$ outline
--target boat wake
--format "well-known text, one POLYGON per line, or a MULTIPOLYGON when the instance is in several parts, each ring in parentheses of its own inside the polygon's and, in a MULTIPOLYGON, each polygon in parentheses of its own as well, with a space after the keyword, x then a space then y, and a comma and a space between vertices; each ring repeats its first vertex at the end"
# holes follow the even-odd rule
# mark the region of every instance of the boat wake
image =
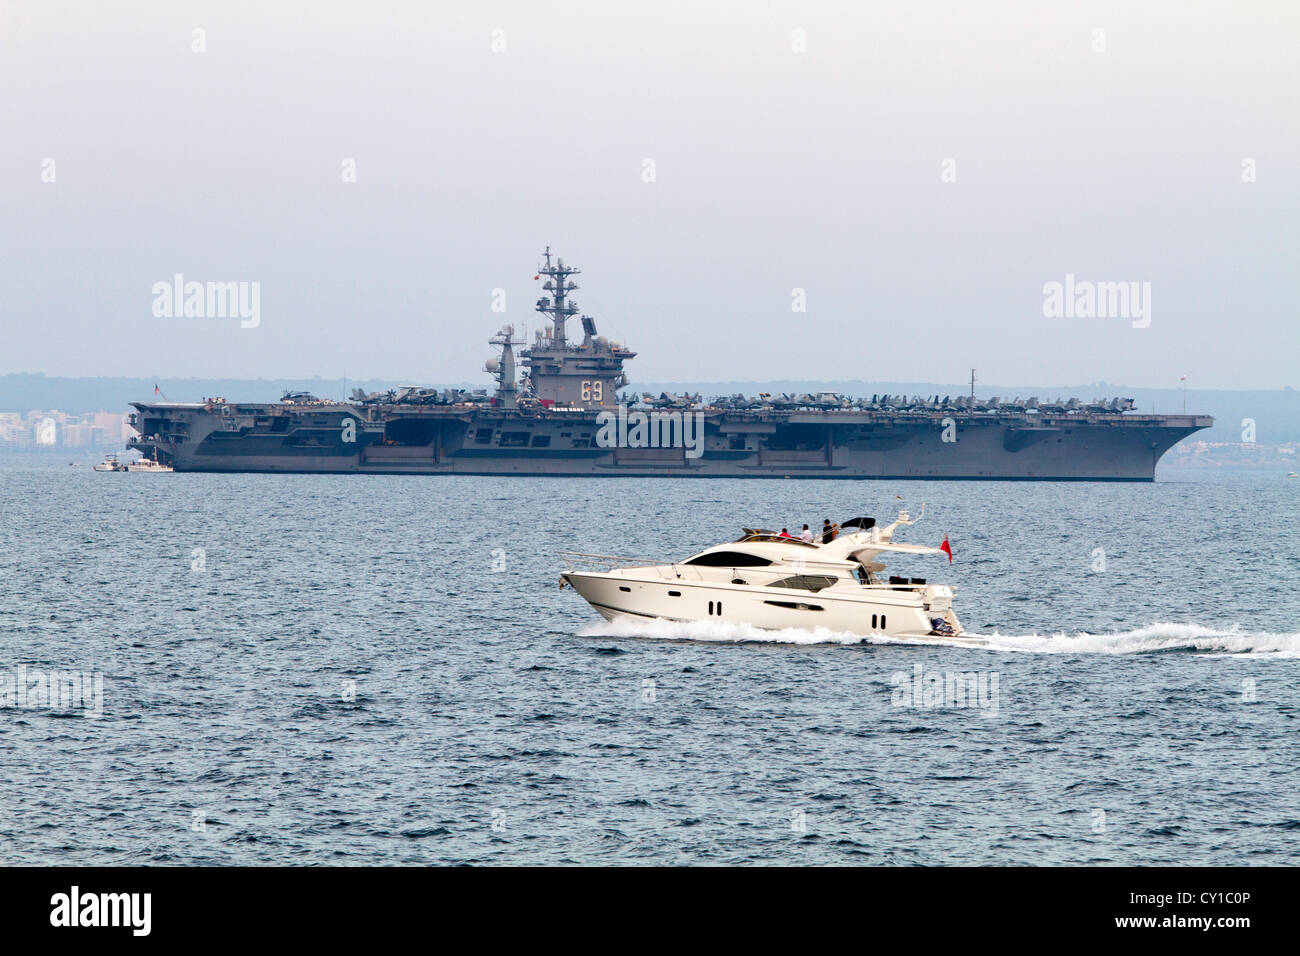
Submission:
POLYGON ((765 643, 806 645, 829 644, 916 645, 959 647, 981 651, 1058 654, 1137 654, 1175 652, 1291 658, 1300 657, 1300 634, 1251 631, 1235 626, 1225 630, 1191 624, 1155 623, 1129 631, 1093 634, 1087 632, 1017 635, 967 633, 958 639, 929 638, 919 641, 831 631, 826 628, 766 630, 746 624, 711 621, 697 622, 627 619, 596 622, 578 630, 579 637, 641 638, 722 643, 765 643))
POLYGON ((1300 634, 1253 631, 1235 625, 1225 630, 1190 624, 1158 622, 1128 631, 1094 634, 1083 632, 1068 634, 1061 632, 1050 635, 1005 635, 995 632, 982 636, 986 641, 985 650, 1077 654, 1139 654, 1183 651, 1213 654, 1283 657, 1300 657, 1300 634))

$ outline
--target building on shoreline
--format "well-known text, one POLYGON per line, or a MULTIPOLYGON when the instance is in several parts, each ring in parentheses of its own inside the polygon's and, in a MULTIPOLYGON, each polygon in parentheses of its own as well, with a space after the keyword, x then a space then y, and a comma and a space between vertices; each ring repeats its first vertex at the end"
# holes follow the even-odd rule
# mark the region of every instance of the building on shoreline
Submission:
POLYGON ((65 448, 113 449, 122 447, 131 434, 125 414, 102 411, 75 416, 58 410, 37 410, 22 412, 0 412, 0 450, 39 450, 65 448))

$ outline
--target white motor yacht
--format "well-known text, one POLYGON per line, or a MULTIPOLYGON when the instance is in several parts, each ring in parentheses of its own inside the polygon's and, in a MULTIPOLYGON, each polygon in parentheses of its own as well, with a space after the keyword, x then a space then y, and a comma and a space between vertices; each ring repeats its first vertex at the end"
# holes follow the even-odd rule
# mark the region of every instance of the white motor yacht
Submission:
POLYGON ((571 586, 604 617, 658 618, 674 621, 719 621, 740 622, 767 629, 824 627, 832 631, 906 639, 983 643, 979 638, 963 636, 963 628, 952 607, 954 587, 917 578, 880 577, 886 566, 878 559, 887 555, 949 555, 943 548, 893 542, 897 528, 914 523, 904 510, 892 524, 879 528, 871 517, 844 522, 839 537, 823 545, 749 528, 735 541, 711 547, 679 562, 664 564, 633 564, 634 559, 568 552, 571 567, 560 576, 560 587, 571 586))

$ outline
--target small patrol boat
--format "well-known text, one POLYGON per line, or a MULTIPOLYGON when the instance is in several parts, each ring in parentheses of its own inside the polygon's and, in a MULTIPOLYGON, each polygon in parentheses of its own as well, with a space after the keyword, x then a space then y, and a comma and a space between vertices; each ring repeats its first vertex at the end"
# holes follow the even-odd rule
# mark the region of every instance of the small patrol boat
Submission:
POLYGON ((155 456, 151 458, 141 458, 127 465, 126 470, 130 472, 169 473, 175 471, 172 466, 159 462, 155 451, 155 456))
POLYGON ((99 472, 127 472, 128 466, 120 462, 116 454, 107 454, 103 462, 92 466, 93 470, 99 472))

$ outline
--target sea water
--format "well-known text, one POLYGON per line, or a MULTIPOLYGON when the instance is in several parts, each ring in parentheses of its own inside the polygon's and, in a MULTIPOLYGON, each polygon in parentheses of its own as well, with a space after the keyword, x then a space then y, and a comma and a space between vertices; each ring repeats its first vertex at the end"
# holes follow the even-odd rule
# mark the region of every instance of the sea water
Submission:
POLYGON ((1168 471, 1155 484, 973 482, 614 479, 92 473, 88 459, 10 454, 0 460, 0 859, 10 864, 876 863, 880 864, 1297 863, 1300 688, 1300 563, 1296 543, 1300 482, 1272 472, 1168 471), (557 589, 563 550, 671 560, 738 535, 742 527, 796 528, 863 515, 885 522, 925 504, 924 518, 897 540, 935 545, 948 535, 956 557, 907 557, 888 570, 956 585, 956 612, 986 647, 918 645, 821 630, 769 632, 734 623, 603 622, 573 591, 557 589), (98 674, 101 702, 31 692, 32 675, 98 674))

